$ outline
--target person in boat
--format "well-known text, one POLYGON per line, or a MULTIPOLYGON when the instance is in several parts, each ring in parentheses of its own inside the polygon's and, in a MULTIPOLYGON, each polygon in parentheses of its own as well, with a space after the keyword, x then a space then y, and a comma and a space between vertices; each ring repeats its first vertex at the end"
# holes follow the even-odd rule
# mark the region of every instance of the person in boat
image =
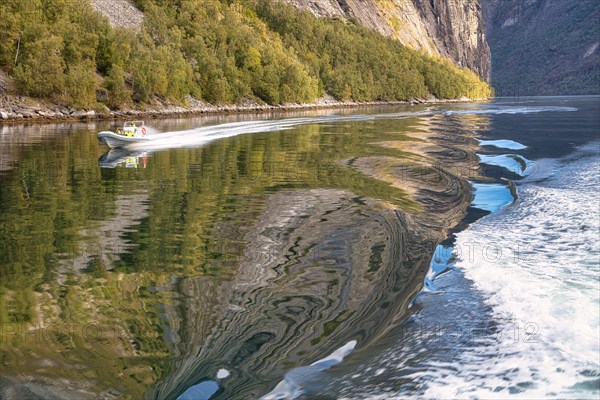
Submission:
POLYGON ((126 136, 131 137, 135 137, 136 127, 134 123, 132 129, 128 129, 126 132, 126 136))

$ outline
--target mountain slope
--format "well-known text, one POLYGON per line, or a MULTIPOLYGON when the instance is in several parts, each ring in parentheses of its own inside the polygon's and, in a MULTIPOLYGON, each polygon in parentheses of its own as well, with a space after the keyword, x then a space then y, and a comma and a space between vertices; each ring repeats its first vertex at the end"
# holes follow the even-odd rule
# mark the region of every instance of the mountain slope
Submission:
POLYGON ((497 95, 513 96, 520 95, 600 94, 600 51, 600 32, 598 26, 600 18, 600 2, 596 0, 488 0, 483 3, 488 42, 492 50, 492 82, 497 95))
POLYGON ((491 95, 488 85, 469 69, 458 67, 442 57, 432 57, 403 45, 400 41, 382 35, 357 23, 317 17, 310 13, 277 1, 263 0, 148 0, 118 1, 117 5, 134 12, 136 19, 114 14, 107 0, 87 0, 80 2, 57 0, 32 0, 0 3, 0 37, 0 68, 12 78, 14 94, 47 99, 66 107, 115 109, 159 103, 189 104, 197 100, 218 104, 244 103, 273 104, 310 103, 327 94, 344 101, 386 101, 434 98, 440 99, 481 98, 491 95), (135 12, 134 5, 144 13, 135 12))
POLYGON ((358 21, 363 25, 384 35, 393 37, 402 43, 415 49, 420 49, 431 55, 437 55, 449 58, 458 65, 469 68, 485 80, 489 79, 490 50, 486 42, 481 8, 478 0, 388 0, 384 1, 376 0, 285 0, 291 4, 309 10, 317 16, 334 17, 358 21))

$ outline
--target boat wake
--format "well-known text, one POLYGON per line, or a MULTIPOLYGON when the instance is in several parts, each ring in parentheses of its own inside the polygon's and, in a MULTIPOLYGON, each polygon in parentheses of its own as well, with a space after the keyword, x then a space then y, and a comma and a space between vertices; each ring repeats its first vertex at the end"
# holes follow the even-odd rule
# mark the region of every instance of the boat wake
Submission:
POLYGON ((203 146, 213 141, 245 134, 261 133, 291 129, 304 125, 315 124, 341 123, 382 119, 395 119, 438 115, 442 114, 447 115, 457 114, 461 115, 472 114, 524 114, 544 112, 567 112, 578 110, 572 107, 554 107, 550 106, 528 107, 502 106, 486 104, 478 104, 473 108, 469 108, 446 111, 432 107, 422 111, 411 111, 391 113, 348 115, 335 115, 268 120, 235 122, 216 125, 205 126, 187 130, 158 133, 149 133, 147 141, 129 144, 125 147, 131 150, 156 151, 166 149, 203 146))

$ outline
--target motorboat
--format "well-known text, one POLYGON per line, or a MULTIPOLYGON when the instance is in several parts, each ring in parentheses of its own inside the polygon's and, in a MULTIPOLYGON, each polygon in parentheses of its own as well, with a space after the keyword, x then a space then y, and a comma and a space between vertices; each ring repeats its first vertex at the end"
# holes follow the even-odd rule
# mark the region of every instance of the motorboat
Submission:
POLYGON ((147 130, 143 121, 129 121, 124 123, 123 127, 116 130, 116 132, 110 131, 103 131, 98 133, 98 138, 100 142, 105 143, 110 147, 114 149, 119 148, 123 148, 136 143, 142 143, 150 139, 146 136, 147 130))

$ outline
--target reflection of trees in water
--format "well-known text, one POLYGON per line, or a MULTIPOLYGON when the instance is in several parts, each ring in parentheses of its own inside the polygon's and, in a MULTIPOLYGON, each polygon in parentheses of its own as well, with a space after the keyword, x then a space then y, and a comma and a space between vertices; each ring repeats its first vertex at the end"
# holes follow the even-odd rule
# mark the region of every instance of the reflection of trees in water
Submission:
POLYGON ((81 365, 101 372, 91 375, 72 370, 31 367, 39 360, 41 345, 15 343, 14 351, 23 351, 22 368, 52 386, 51 376, 70 379, 72 390, 95 384, 92 393, 122 386, 135 397, 150 388, 147 397, 173 397, 204 378, 213 378, 220 367, 233 372, 223 383, 222 394, 259 395, 271 389, 289 368, 308 364, 352 339, 359 339, 358 347, 365 346, 405 315, 409 298, 417 290, 427 269, 429 249, 426 238, 434 242, 441 238, 440 226, 448 226, 459 217, 464 203, 464 183, 425 156, 430 149, 415 146, 420 141, 405 134, 412 131, 431 144, 445 163, 468 165, 469 128, 457 117, 441 116, 326 126, 308 125, 291 131, 240 136, 211 143, 208 147, 154 153, 146 169, 98 169, 96 136, 79 134, 65 137, 48 146, 24 147, 19 154, 19 170, 2 176, 0 211, 3 221, 2 254, 2 323, 97 323, 119 333, 117 339, 88 340, 80 334, 65 348, 60 328, 51 334, 62 338, 44 346, 43 358, 81 365), (63 268, 75 259, 81 268, 63 268), (27 183, 29 199, 23 193, 23 179, 27 183))
POLYGON ((205 310, 206 277, 185 279, 195 291, 187 292, 181 327, 187 336, 180 344, 180 356, 174 359, 172 373, 165 377, 147 394, 147 398, 175 398, 191 386, 214 378, 222 367, 232 373, 232 377, 220 381, 221 387, 215 395, 220 398, 256 398, 272 388, 290 368, 309 364, 348 340, 360 338, 359 346, 367 347, 378 336, 404 319, 408 311, 408 302, 422 282, 433 250, 444 234, 439 229, 457 223, 465 210, 469 196, 466 182, 456 180, 459 175, 475 176, 471 141, 462 136, 454 140, 446 136, 459 132, 472 138, 472 125, 462 126, 457 120, 450 124, 447 117, 429 120, 429 134, 444 143, 437 150, 455 169, 448 172, 438 163, 422 158, 417 165, 401 162, 396 158, 384 157, 385 163, 373 171, 379 157, 371 157, 366 164, 356 158, 351 165, 368 175, 415 188, 415 196, 428 201, 424 205, 432 215, 407 216, 401 211, 393 212, 383 205, 340 191, 300 191, 277 194, 269 198, 264 213, 246 234, 247 246, 233 281, 224 286, 210 288, 218 291, 217 311, 205 310), (196 322, 205 315, 212 315, 215 322, 209 329, 200 329, 196 322), (400 167, 402 182, 397 180, 400 167))
POLYGON ((315 190, 307 191, 283 192, 270 197, 263 213, 245 234, 246 248, 234 279, 221 286, 208 286, 207 277, 185 278, 183 289, 186 298, 181 327, 187 338, 179 344, 181 354, 173 363, 173 374, 166 377, 147 395, 152 398, 174 398, 190 386, 204 379, 212 379, 220 368, 228 369, 233 375, 225 381, 221 396, 255 397, 269 390, 269 385, 279 380, 287 368, 314 361, 314 357, 332 351, 339 342, 359 337, 367 342, 373 332, 380 328, 386 314, 394 309, 393 305, 384 311, 374 306, 372 296, 388 298, 390 304, 397 293, 418 285, 415 280, 412 285, 393 287, 398 278, 411 279, 412 272, 402 268, 400 231, 393 212, 377 204, 361 204, 360 199, 341 191, 315 190), (212 310, 206 310, 206 292, 212 288, 219 293, 212 310), (377 258, 386 265, 397 265, 394 273, 386 268, 372 270, 371 258, 377 258), (205 330, 206 316, 212 316, 212 326, 205 330))

